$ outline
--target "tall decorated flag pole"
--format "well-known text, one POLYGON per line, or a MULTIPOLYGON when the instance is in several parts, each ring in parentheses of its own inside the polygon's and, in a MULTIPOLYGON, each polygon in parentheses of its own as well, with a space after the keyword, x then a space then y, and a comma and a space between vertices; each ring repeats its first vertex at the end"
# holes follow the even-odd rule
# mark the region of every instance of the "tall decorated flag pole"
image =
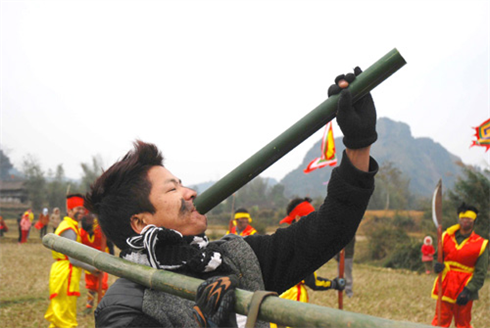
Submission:
POLYGON ((337 163, 337 159, 335 145, 335 141, 333 135, 332 122, 330 121, 325 128, 324 135, 322 140, 321 149, 321 157, 316 158, 308 164, 307 168, 304 171, 305 175, 317 169, 322 168, 326 166, 335 166, 337 163))
POLYGON ((477 139, 478 140, 474 140, 470 147, 477 146, 485 147, 487 152, 490 147, 490 119, 488 119, 479 126, 475 128, 476 132, 475 135, 477 139))

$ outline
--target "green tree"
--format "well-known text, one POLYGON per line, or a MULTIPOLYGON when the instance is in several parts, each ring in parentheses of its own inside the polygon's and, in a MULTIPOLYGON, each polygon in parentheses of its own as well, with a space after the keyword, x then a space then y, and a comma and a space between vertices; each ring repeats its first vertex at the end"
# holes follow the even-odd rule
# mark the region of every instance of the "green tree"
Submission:
POLYGON ((10 176, 9 172, 13 167, 13 166, 10 161, 10 158, 6 155, 2 149, 0 149, 0 180, 9 180, 10 176))
POLYGON ((281 184, 277 184, 273 186, 268 194, 268 198, 269 202, 274 209, 278 210, 283 209, 285 210, 288 203, 288 199, 284 196, 285 186, 281 184))
POLYGON ((92 161, 91 165, 86 163, 80 163, 83 171, 80 188, 82 193, 85 193, 89 191, 91 184, 103 173, 102 166, 102 161, 99 155, 92 157, 92 161))
POLYGON ((45 203, 46 201, 46 182, 43 171, 39 162, 37 158, 29 154, 23 159, 23 164, 22 166, 26 181, 25 180, 25 185, 28 192, 28 196, 32 206, 33 211, 40 211, 45 203))
POLYGON ((453 225, 457 223, 456 209, 460 206, 462 202, 475 206, 479 211, 478 217, 475 226, 475 232, 488 239, 490 231, 490 182, 489 178, 490 174, 490 170, 479 171, 471 167, 464 166, 463 169, 463 176, 459 177, 452 190, 448 190, 447 195, 449 206, 452 212, 452 219, 450 220, 453 225))
POLYGON ((393 163, 388 161, 383 163, 379 169, 379 173, 376 175, 375 182, 376 187, 367 209, 409 209, 413 198, 409 190, 410 180, 404 176, 404 175, 393 163))
POLYGON ((235 204, 235 208, 246 207, 244 208, 249 208, 253 206, 263 207, 263 206, 267 205, 267 193, 268 181, 260 177, 257 177, 237 191, 236 195, 235 204))

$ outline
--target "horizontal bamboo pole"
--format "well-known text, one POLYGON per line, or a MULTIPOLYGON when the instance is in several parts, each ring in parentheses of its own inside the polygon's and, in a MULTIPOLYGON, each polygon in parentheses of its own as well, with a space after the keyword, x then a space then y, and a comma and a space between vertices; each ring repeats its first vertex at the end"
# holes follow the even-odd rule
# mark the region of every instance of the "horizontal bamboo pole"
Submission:
MULTIPOLYGON (((50 249, 64 254, 89 264, 105 272, 128 279, 141 285, 168 293, 190 300, 194 300, 197 289, 202 280, 163 270, 157 270, 150 267, 133 263, 102 252, 74 241, 49 233, 42 240, 44 246, 50 249)), ((403 328, 432 327, 415 323, 396 321, 324 307, 316 305, 288 300, 275 297, 267 297, 261 305, 259 313, 259 319, 268 322, 275 322, 282 325, 297 327, 374 327, 385 328, 398 327, 403 328)), ((253 293, 245 290, 237 289, 236 294, 237 300, 235 308, 236 312, 244 315, 248 315, 248 309, 253 293)))
MULTIPOLYGON (((329 98, 260 150, 197 197, 194 203, 197 209, 201 214, 205 214, 273 164, 317 131, 336 116, 338 94, 329 98)), ((365 95, 407 63, 395 48, 361 73, 349 86, 354 101, 365 95)))

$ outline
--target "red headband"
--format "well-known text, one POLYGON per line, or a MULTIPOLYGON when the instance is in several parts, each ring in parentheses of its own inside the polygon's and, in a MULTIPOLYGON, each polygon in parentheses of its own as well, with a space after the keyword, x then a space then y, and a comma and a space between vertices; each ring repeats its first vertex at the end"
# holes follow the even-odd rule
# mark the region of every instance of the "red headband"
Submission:
POLYGON ((67 199, 67 209, 70 210, 76 207, 80 207, 79 206, 83 207, 84 205, 84 199, 81 197, 77 196, 73 196, 67 199))
POLYGON ((310 202, 306 201, 304 201, 296 206, 293 211, 290 212, 290 214, 280 221, 280 224, 285 223, 291 224, 297 216, 303 217, 315 211, 314 207, 312 206, 310 202))

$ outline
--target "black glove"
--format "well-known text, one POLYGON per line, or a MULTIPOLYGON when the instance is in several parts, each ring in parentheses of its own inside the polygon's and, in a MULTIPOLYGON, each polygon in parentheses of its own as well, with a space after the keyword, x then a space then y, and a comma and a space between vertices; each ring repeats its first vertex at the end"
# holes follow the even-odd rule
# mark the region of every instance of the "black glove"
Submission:
POLYGON ((344 75, 339 75, 335 80, 335 84, 330 86, 328 92, 328 96, 334 95, 340 93, 337 110, 337 122, 344 135, 343 140, 344 145, 350 149, 359 149, 369 146, 377 140, 376 123, 376 112, 373 100, 370 93, 359 99, 353 105, 352 100, 352 95, 348 89, 342 89, 338 84, 342 79, 350 83, 356 79, 354 78, 363 72, 358 66, 354 70, 355 75, 351 73, 344 75))
POLYGON ((237 327, 236 316, 234 311, 235 301, 235 289, 238 284, 238 280, 236 276, 232 275, 233 276, 215 277, 211 278, 203 282, 198 288, 196 296, 196 303, 193 309, 193 315, 200 327, 237 327))
POLYGON ((445 267, 444 263, 436 262, 435 261, 434 268, 434 272, 437 274, 443 271, 445 267))
POLYGON ((465 305, 469 302, 470 298, 470 294, 471 294, 467 287, 464 287, 463 291, 458 295, 456 302, 456 304, 461 305, 465 305))
POLYGON ((345 289, 346 283, 345 279, 336 277, 336 278, 331 281, 331 288, 339 291, 343 291, 345 289))

